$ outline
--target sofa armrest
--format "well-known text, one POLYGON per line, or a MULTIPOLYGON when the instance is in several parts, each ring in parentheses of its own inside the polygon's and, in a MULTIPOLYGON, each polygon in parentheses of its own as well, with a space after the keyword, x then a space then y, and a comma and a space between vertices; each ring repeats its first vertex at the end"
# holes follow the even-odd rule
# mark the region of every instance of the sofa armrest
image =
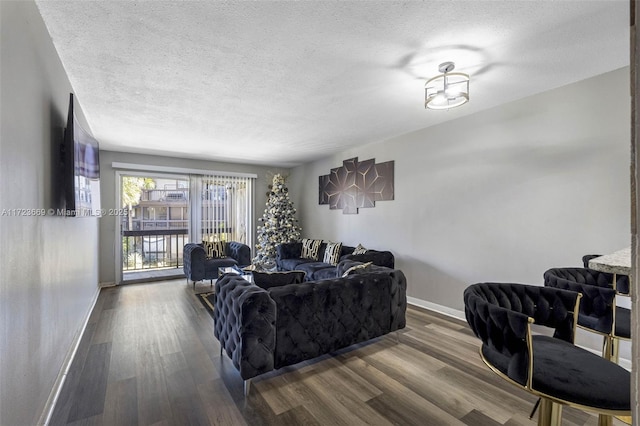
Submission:
POLYGON ((236 260, 240 267, 246 266, 251 264, 251 251, 250 247, 245 244, 238 242, 232 241, 227 243, 225 247, 226 255, 236 260))
POLYGON ((394 269, 395 265, 395 261, 394 256, 390 251, 383 251, 369 250, 364 254, 349 254, 342 257, 341 260, 351 260, 365 263, 367 262, 371 262, 375 265, 382 266, 392 269, 394 269))
POLYGON ((278 269, 282 269, 281 260, 286 259, 301 258, 302 252, 302 242, 296 242, 294 243, 283 243, 276 246, 276 262, 278 269))
POLYGON ((199 281, 205 279, 205 258, 206 258, 204 249, 201 245, 194 243, 187 243, 183 249, 183 270, 187 279, 194 281, 199 281))
POLYGON ((276 303, 270 297, 268 292, 238 276, 232 275, 226 275, 217 281, 215 286, 216 296, 214 315, 215 326, 214 334, 244 380, 254 377, 274 369, 276 303))
POLYGON ((407 288, 407 282, 406 277, 401 270, 394 270, 390 272, 392 281, 391 284, 391 330, 393 331, 405 328, 406 324, 407 296, 406 294, 407 288))
MULTIPOLYGON (((391 331, 399 330, 406 326, 406 321, 407 299, 406 293, 407 289, 407 282, 406 277, 401 270, 395 270, 376 265, 370 265, 365 268, 356 270, 351 273, 356 274, 371 274, 369 273, 388 274, 391 278, 391 285, 390 289, 391 295, 391 316, 390 320, 391 331)), ((359 265, 363 265, 363 263, 347 259, 340 262, 337 266, 337 276, 340 277, 351 267, 359 265)))

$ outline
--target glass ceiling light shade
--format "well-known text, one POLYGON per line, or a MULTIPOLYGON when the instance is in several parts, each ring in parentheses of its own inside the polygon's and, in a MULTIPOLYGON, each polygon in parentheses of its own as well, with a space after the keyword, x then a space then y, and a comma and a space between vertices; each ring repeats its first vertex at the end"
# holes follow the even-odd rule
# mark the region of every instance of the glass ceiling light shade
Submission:
POLYGON ((469 75, 462 73, 457 73, 451 72, 455 67, 454 62, 444 62, 438 67, 441 74, 428 80, 425 85, 425 108, 438 110, 454 108, 463 105, 469 101, 469 75))

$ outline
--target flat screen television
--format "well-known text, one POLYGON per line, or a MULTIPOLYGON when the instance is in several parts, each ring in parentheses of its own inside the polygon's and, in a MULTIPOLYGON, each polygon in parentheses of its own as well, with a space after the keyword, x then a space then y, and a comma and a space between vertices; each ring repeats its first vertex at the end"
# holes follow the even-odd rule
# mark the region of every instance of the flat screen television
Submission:
POLYGON ((66 127, 64 131, 64 138, 61 148, 61 155, 62 183, 64 194, 64 215, 69 216, 83 217, 100 215, 100 183, 99 150, 98 141, 80 125, 74 111, 74 95, 70 94, 69 108, 66 127))

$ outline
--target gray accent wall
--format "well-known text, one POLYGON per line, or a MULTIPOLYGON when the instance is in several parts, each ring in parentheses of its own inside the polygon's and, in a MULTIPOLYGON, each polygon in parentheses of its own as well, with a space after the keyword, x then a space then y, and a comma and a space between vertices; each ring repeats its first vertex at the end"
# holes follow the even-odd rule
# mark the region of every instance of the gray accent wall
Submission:
MULTIPOLYGON (((48 209, 52 206, 53 178, 52 153, 61 139, 66 121, 69 95, 73 90, 36 6, 32 1, 16 2, 0 1, 1 24, 0 157, 0 211, 4 212, 0 220, 0 425, 35 425, 39 420, 70 356, 98 293, 98 220, 94 218, 68 218, 50 215, 38 216, 7 213, 12 209, 48 209)), ((79 117, 83 123, 82 111, 78 109, 79 117)))
MULTIPOLYGON (((302 217, 303 236, 340 241, 354 246, 360 243, 369 248, 390 250, 395 254, 397 267, 407 274, 409 296, 458 311, 463 310, 462 292, 469 284, 486 281, 520 282, 541 285, 543 272, 551 267, 581 266, 581 256, 588 253, 609 253, 630 245, 630 115, 629 68, 624 68, 485 111, 381 142, 352 149, 293 169, 290 190, 302 217), (318 178, 354 156, 361 160, 375 158, 376 162, 395 161, 395 200, 377 202, 375 208, 360 209, 358 215, 345 215, 318 203, 318 178)), ((424 110, 424 114, 448 114, 444 111, 424 110)), ((419 90, 417 86, 416 108, 420 107, 419 90)), ((482 83, 480 76, 473 85, 482 83)))
MULTIPOLYGON (((169 157, 119 152, 101 151, 100 156, 101 178, 101 208, 107 210, 121 207, 116 204, 116 171, 112 166, 113 162, 144 165, 152 167, 156 166, 239 173, 252 173, 257 175, 255 190, 255 195, 254 242, 255 240, 255 228, 258 224, 256 219, 261 217, 266 204, 268 187, 274 174, 281 173, 288 175, 288 170, 275 167, 248 165, 169 157)), ((116 251, 120 240, 116 236, 116 216, 105 216, 100 221, 100 283, 104 285, 113 284, 116 280, 116 251)), ((180 143, 188 143, 188 141, 180 141, 180 143)))

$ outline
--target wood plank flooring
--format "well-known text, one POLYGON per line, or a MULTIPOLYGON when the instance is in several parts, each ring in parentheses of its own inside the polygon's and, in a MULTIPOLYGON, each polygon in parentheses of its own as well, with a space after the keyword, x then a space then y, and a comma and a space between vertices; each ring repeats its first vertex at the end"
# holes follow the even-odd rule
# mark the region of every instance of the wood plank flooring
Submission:
MULTIPOLYGON (((210 290, 209 283, 198 283, 195 288, 182 279, 102 289, 52 417, 51 425, 306 425, 407 425, 536 426, 528 416, 536 398, 500 379, 483 364, 478 355, 479 340, 473 336, 465 323, 439 314, 413 307, 407 313, 408 326, 398 335, 389 335, 262 376, 254 380, 248 397, 244 398, 241 379, 227 356, 220 357, 220 348, 213 334, 213 320, 194 294, 210 290)), ((597 425, 597 417, 571 408, 564 408, 564 426, 597 425)))

